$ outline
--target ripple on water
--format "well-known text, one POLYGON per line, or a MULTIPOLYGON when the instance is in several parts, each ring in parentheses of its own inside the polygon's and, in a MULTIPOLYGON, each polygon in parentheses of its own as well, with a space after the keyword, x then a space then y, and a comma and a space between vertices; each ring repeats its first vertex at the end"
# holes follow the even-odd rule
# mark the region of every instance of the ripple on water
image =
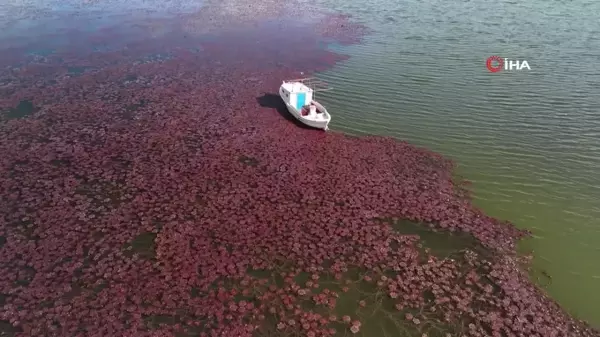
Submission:
POLYGON ((575 285, 565 270, 575 270, 591 280, 600 273, 600 264, 589 265, 589 260, 600 260, 600 253, 586 242, 600 241, 600 209, 592 200, 600 200, 600 175, 596 174, 600 163, 600 121, 597 117, 599 99, 600 67, 597 62, 600 48, 600 28, 593 13, 600 12, 600 3, 589 0, 578 0, 560 3, 539 1, 521 2, 501 1, 492 3, 479 0, 463 2, 439 2, 377 0, 367 4, 357 1, 329 1, 328 5, 352 12, 360 7, 364 10, 356 18, 368 23, 377 31, 364 46, 350 46, 341 51, 353 56, 333 70, 320 75, 337 89, 322 97, 334 115, 332 128, 355 134, 376 133, 396 136, 435 149, 457 159, 462 173, 473 181, 478 202, 489 212, 540 232, 526 247, 542 255, 535 260, 553 275, 553 284, 548 290, 562 303, 573 308, 583 317, 598 323, 599 283, 588 282, 575 285), (491 74, 485 69, 485 59, 491 55, 528 60, 533 71, 491 74), (575 233, 565 234, 566 228, 578 229, 575 233), (554 236, 569 235, 558 242, 554 236), (395 23, 387 20, 394 13, 395 23))

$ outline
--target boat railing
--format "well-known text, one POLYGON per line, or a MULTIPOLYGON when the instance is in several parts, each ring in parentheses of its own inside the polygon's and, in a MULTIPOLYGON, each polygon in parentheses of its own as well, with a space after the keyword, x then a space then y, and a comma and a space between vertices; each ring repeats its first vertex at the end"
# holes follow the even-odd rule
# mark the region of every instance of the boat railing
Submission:
POLYGON ((309 78, 304 78, 294 79, 283 81, 286 82, 299 82, 305 85, 310 88, 314 91, 328 91, 334 89, 330 87, 329 87, 327 83, 319 79, 312 77, 307 77, 309 78))

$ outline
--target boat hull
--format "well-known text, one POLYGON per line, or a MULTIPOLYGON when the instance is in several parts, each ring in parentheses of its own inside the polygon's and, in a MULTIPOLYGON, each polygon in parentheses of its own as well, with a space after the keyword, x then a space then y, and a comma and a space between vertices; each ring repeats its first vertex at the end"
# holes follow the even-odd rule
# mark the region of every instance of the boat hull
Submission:
POLYGON ((327 114, 328 118, 324 120, 317 120, 305 118, 302 116, 301 112, 297 110, 292 106, 286 103, 287 110, 294 116, 297 120, 306 125, 317 129, 328 130, 328 125, 330 121, 329 115, 323 107, 319 104, 313 101, 313 104, 317 105, 318 109, 325 112, 322 113, 327 114))

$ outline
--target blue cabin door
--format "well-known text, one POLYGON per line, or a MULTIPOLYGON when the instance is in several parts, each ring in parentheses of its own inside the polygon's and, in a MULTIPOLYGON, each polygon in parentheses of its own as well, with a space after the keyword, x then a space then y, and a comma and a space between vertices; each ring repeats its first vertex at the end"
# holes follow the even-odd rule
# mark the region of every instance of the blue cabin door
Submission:
POLYGON ((297 93, 297 98, 296 107, 299 112, 305 104, 306 94, 307 93, 297 93))

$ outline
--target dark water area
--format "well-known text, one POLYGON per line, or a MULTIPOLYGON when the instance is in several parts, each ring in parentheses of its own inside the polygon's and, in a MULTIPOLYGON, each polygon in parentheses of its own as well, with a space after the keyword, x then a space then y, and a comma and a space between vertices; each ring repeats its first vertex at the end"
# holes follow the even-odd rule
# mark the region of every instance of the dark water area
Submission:
MULTIPOLYGON (((386 336, 599 336, 598 332, 566 313, 531 282, 520 265, 528 262, 515 252, 517 242, 529 233, 490 217, 472 205, 462 184, 453 178, 454 163, 435 153, 388 137, 354 137, 302 128, 291 121, 274 96, 282 80, 310 75, 349 58, 326 49, 334 40, 341 44, 357 43, 368 30, 344 15, 325 13, 302 3, 220 1, 192 10, 180 3, 169 10, 180 14, 136 21, 147 9, 136 9, 126 23, 95 29, 83 26, 31 35, 26 43, 7 33, 0 61, 0 333, 11 336, 386 336)), ((80 13, 61 16, 54 2, 37 14, 66 19, 80 13)))

